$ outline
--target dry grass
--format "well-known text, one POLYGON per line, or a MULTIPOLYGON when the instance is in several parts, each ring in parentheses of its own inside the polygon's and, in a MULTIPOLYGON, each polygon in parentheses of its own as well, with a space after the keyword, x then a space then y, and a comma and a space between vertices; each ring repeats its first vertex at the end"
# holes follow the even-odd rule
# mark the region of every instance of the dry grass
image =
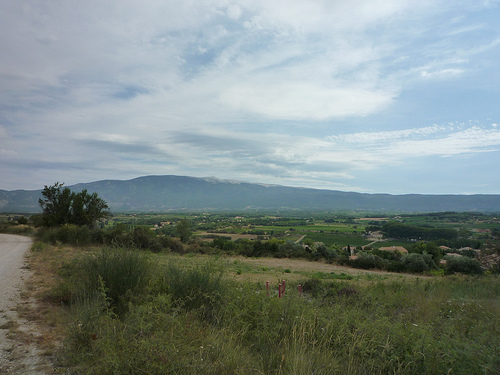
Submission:
POLYGON ((57 302, 52 300, 49 293, 59 280, 57 271, 63 263, 70 260, 77 253, 74 248, 64 246, 38 245, 34 246, 27 256, 27 264, 31 271, 30 276, 21 295, 21 302, 17 308, 18 317, 29 323, 27 329, 16 329, 14 332, 18 341, 29 343, 35 343, 40 353, 45 356, 54 356, 65 335, 65 315, 64 311, 57 302), (39 250, 38 246, 43 246, 43 250, 39 250))
MULTIPOLYGON (((311 277, 315 273, 322 272, 327 274, 331 273, 348 275, 358 279, 364 279, 368 280, 372 279, 394 281, 404 279, 427 278, 426 276, 400 273, 392 273, 384 271, 356 269, 327 263, 323 261, 312 261, 300 259, 276 258, 249 258, 242 256, 221 256, 220 260, 226 264, 227 275, 237 281, 246 282, 255 282, 265 284, 266 281, 273 282, 284 279, 291 282, 311 277)), ((169 254, 168 256, 162 255, 154 255, 155 261, 161 264, 167 262, 171 259, 175 259, 176 262, 189 266, 205 259, 211 258, 214 256, 197 254, 188 256, 182 256, 175 254, 169 254)))

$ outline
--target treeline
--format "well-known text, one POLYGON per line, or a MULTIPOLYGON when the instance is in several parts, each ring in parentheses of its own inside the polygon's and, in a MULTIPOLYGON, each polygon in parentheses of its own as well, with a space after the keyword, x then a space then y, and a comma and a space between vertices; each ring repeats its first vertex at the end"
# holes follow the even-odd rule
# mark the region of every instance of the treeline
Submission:
POLYGON ((381 230, 387 238, 393 238, 408 241, 421 241, 450 240, 457 239, 459 236, 457 230, 446 228, 440 228, 416 226, 409 225, 397 222, 389 222, 380 227, 381 230))

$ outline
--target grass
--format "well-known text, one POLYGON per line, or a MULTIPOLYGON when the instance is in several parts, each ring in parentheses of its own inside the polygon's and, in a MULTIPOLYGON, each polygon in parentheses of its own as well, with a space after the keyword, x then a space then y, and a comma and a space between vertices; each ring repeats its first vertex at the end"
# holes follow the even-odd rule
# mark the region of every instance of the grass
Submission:
POLYGON ((312 240, 316 242, 322 242, 328 246, 334 245, 343 246, 351 245, 349 246, 362 246, 366 245, 372 241, 363 238, 360 234, 338 233, 320 233, 312 232, 303 234, 307 234, 307 238, 312 240))
MULTIPOLYGON (((238 259, 201 256, 186 257, 154 254, 147 255, 147 282, 129 288, 124 292, 128 308, 119 315, 114 310, 106 282, 96 283, 88 298, 70 298, 66 305, 57 307, 67 315, 66 324, 68 328, 61 360, 68 372, 102 374, 120 373, 155 374, 396 374, 496 374, 500 372, 500 279, 496 277, 408 277, 371 273, 350 274, 300 270, 295 266, 284 267, 245 263, 238 259), (281 300, 277 295, 277 280, 287 275, 287 291, 281 300), (272 281, 269 296, 263 282, 249 281, 256 275, 272 281), (304 289, 301 297, 297 291, 299 283, 304 289)), ((76 290, 75 268, 64 267, 53 296, 64 290, 76 290)), ((97 261, 105 268, 115 267, 98 251, 85 251, 77 257, 79 264, 97 261)), ((62 262, 51 259, 50 253, 57 254, 57 248, 46 247, 36 252, 37 259, 60 266, 62 262)))

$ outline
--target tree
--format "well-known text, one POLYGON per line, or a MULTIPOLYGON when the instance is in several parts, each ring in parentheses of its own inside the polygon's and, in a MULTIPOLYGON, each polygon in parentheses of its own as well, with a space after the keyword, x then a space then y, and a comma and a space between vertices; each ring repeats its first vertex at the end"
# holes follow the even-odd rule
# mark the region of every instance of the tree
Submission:
POLYGON ((97 193, 88 194, 86 188, 79 193, 73 194, 72 213, 73 224, 80 225, 93 226, 95 222, 108 216, 109 212, 109 207, 105 201, 98 197, 97 193))
POLYGON ((44 199, 40 198, 39 203, 42 209, 41 224, 48 227, 58 226, 68 224, 92 227, 96 221, 109 216, 109 208, 106 202, 98 197, 97 193, 88 194, 87 190, 77 193, 72 192, 69 188, 63 188, 63 183, 58 182, 52 186, 45 186, 42 195, 44 199))
POLYGON ((56 182, 54 186, 44 186, 42 194, 46 199, 39 199, 39 204, 41 205, 43 213, 41 222, 43 226, 52 227, 66 224, 70 224, 70 218, 72 195, 71 189, 67 188, 62 189, 63 183, 56 182))
POLYGON ((417 242, 417 243, 413 245, 410 249, 410 253, 430 254, 432 257, 436 265, 438 265, 443 256, 443 250, 436 245, 436 244, 429 242, 417 242))
POLYGON ((402 263, 408 271, 420 273, 426 271, 437 268, 430 254, 410 253, 403 256, 401 261, 402 263))
POLYGON ((179 236, 181 241, 183 242, 187 242, 191 236, 192 232, 191 229, 191 225, 189 221, 185 219, 182 219, 177 223, 176 228, 177 233, 179 236))

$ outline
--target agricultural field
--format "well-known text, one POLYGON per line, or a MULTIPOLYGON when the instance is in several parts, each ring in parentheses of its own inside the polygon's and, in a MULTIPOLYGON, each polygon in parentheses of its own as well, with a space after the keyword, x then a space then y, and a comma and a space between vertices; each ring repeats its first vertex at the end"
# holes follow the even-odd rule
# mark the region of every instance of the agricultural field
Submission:
POLYGON ((401 239, 385 239, 381 240, 368 236, 365 229, 389 222, 395 222, 425 228, 447 228, 455 230, 465 237, 483 242, 489 239, 493 239, 492 235, 500 230, 500 220, 497 216, 477 213, 452 213, 454 212, 409 215, 395 214, 382 217, 370 214, 375 217, 369 217, 357 214, 304 212, 296 213, 285 212, 281 215, 250 213, 202 213, 136 214, 116 215, 108 221, 106 227, 111 227, 121 224, 131 228, 138 226, 146 226, 161 233, 175 233, 175 222, 181 219, 187 219, 191 224, 194 237, 205 237, 209 234, 214 235, 229 236, 233 239, 244 238, 236 235, 259 236, 260 239, 279 238, 294 242, 300 239, 303 243, 320 242, 327 246, 335 246, 344 247, 348 246, 360 247, 372 244, 376 247, 385 246, 408 246, 411 242, 401 239))

